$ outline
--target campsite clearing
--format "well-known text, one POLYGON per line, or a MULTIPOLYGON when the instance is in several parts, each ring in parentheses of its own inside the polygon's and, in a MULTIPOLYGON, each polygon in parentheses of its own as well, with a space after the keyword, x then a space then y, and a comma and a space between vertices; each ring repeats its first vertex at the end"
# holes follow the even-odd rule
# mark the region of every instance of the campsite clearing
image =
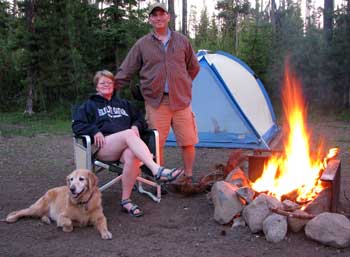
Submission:
MULTIPOLYGON (((288 233, 287 239, 277 244, 268 243, 262 235, 250 233, 248 228, 231 229, 229 225, 223 226, 216 223, 213 218, 213 207, 208 203, 205 193, 189 197, 171 193, 164 195, 160 204, 156 204, 146 197, 135 193, 132 198, 145 212, 145 216, 139 219, 133 218, 121 212, 119 207, 120 193, 120 184, 103 193, 103 207, 114 239, 109 241, 101 240, 94 228, 77 228, 71 233, 64 233, 53 225, 46 225, 37 220, 25 219, 13 224, 0 223, 0 257, 29 256, 37 257, 44 256, 56 257, 65 256, 163 256, 206 256, 210 257, 229 256, 269 256, 273 257, 288 256, 314 257, 337 256, 350 257, 350 249, 336 249, 324 246, 307 239, 303 233, 288 233)), ((3 219, 10 211, 25 207, 49 188, 64 184, 66 175, 73 169, 73 156, 72 139, 70 135, 60 136, 43 135, 32 137, 1 137, 0 142, 0 215, 3 219)), ((320 122, 311 124, 316 137, 322 135, 327 139, 327 146, 340 146, 342 165, 342 177, 340 210, 350 214, 350 183, 349 150, 350 142, 349 133, 350 127, 349 123, 324 120, 320 122)), ((198 148, 195 170, 197 178, 215 170, 215 164, 226 164, 231 149, 198 148)), ((165 157, 168 166, 180 166, 181 156, 177 148, 167 148, 165 157)))

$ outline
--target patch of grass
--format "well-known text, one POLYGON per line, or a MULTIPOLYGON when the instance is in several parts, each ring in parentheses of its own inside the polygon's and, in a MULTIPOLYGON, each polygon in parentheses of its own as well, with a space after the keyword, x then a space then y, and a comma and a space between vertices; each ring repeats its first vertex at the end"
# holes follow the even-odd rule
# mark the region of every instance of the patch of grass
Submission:
POLYGON ((341 121, 345 121, 349 122, 350 120, 350 110, 349 108, 347 109, 342 111, 337 115, 337 119, 341 121))
POLYGON ((65 119, 61 117, 57 117, 51 113, 35 113, 31 115, 30 115, 17 112, 13 113, 0 113, 0 136, 24 136, 47 135, 52 135, 67 134, 71 133, 71 121, 69 117, 65 119))

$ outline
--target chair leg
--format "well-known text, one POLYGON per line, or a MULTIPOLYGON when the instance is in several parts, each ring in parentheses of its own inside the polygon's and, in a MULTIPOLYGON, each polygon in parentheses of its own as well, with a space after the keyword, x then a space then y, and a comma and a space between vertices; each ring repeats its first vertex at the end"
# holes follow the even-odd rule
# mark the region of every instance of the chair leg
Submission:
POLYGON ((99 188, 99 189, 101 192, 105 190, 111 186, 115 184, 121 180, 122 179, 122 175, 120 175, 118 176, 107 183, 99 188))
POLYGON ((137 186, 139 193, 140 193, 148 195, 152 200, 158 203, 160 202, 161 198, 161 186, 158 184, 154 182, 148 180, 141 177, 137 177, 138 183, 138 188, 137 186), (153 193, 148 191, 143 188, 142 183, 144 183, 154 187, 156 187, 157 194, 156 195, 153 193))

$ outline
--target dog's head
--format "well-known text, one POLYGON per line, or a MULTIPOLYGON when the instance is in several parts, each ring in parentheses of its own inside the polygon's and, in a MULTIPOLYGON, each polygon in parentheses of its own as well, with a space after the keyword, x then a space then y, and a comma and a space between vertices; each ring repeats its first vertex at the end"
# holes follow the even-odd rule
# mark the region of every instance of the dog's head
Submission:
POLYGON ((66 181, 67 181, 67 185, 70 191, 71 197, 76 200, 83 198, 84 195, 89 192, 97 188, 98 182, 98 180, 94 173, 88 170, 83 169, 79 169, 72 172, 72 173, 68 175, 66 181))

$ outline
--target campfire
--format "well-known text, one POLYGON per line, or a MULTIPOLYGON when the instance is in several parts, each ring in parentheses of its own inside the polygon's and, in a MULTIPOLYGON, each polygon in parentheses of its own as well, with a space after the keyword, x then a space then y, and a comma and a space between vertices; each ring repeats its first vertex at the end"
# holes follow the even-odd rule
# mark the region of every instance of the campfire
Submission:
POLYGON ((242 159, 242 151, 237 151, 230 158, 226 167, 234 168, 223 181, 215 182, 209 196, 214 205, 214 219, 221 224, 233 223, 232 227, 243 226, 247 225, 252 233, 263 232, 267 240, 276 243, 284 239, 288 231, 297 232, 304 228, 306 236, 326 245, 337 247, 350 247, 350 222, 345 216, 335 213, 339 195, 340 175, 340 161, 335 159, 338 153, 338 149, 334 147, 325 152, 322 142, 318 144, 316 150, 311 147, 311 135, 306 124, 306 106, 302 95, 301 84, 286 64, 284 83, 282 90, 283 108, 287 124, 283 124, 282 131, 283 138, 282 143, 283 149, 277 151, 273 150, 267 153, 259 150, 248 156, 248 172, 244 172, 246 165, 240 165, 238 160, 246 160, 247 155, 242 159), (234 167, 230 163, 236 163, 234 167))
POLYGON ((328 160, 336 156, 338 149, 334 148, 330 149, 326 157, 322 158, 322 145, 317 149, 316 154, 312 154, 310 148, 310 134, 307 130, 306 121, 306 107, 302 95, 301 85, 295 76, 292 75, 287 65, 285 73, 285 80, 283 90, 283 107, 287 122, 283 127, 283 134, 287 136, 286 141, 283 145, 285 146, 284 151, 280 153, 273 154, 265 165, 261 177, 256 180, 251 186, 256 192, 267 192, 267 194, 275 197, 280 200, 289 199, 301 203, 306 203, 316 198, 317 196, 327 185, 320 180, 322 173, 326 167, 328 160))

